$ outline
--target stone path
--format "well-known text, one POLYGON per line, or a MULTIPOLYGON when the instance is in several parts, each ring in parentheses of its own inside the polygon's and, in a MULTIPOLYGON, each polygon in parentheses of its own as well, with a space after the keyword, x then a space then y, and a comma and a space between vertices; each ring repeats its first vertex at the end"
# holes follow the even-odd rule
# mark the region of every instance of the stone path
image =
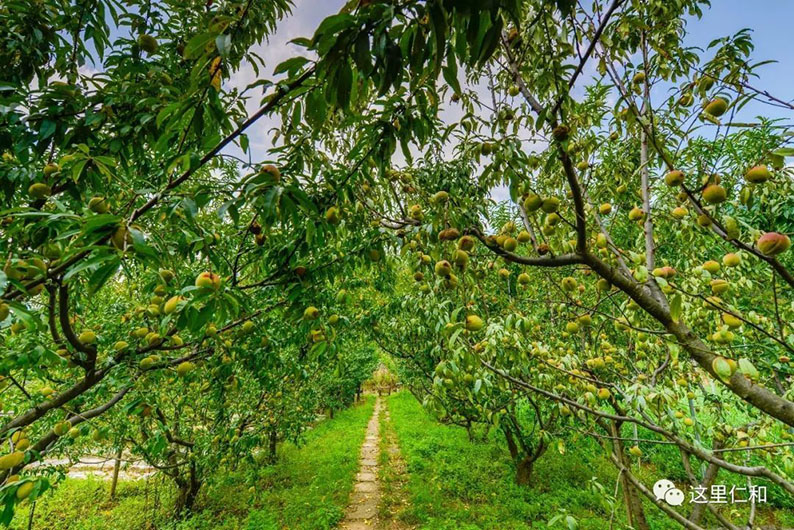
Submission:
POLYGON ((367 427, 366 436, 361 452, 359 472, 356 476, 356 482, 349 506, 340 528, 348 530, 370 530, 378 527, 378 511, 381 497, 378 479, 378 466, 380 438, 379 425, 379 419, 382 407, 381 399, 378 397, 375 404, 373 415, 367 427))

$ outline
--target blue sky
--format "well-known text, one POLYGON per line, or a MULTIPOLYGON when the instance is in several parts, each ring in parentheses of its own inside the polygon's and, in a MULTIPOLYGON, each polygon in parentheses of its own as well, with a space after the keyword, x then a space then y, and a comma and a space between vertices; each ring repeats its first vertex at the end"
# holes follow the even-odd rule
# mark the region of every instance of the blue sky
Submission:
MULTIPOLYGON (((794 19, 794 0, 713 0, 711 9, 706 10, 701 19, 692 18, 688 22, 688 44, 705 48, 713 38, 734 34, 744 28, 751 28, 753 41, 756 47, 752 58, 757 62, 764 60, 774 60, 778 63, 762 66, 759 71, 761 79, 749 83, 770 92, 774 96, 787 101, 794 101, 794 31, 791 26, 794 19)), ((791 118, 793 114, 770 106, 757 104, 747 109, 745 116, 760 113, 770 116, 774 115, 791 118)))
MULTIPOLYGON (((756 47, 753 57, 755 61, 772 59, 779 62, 761 67, 761 80, 754 82, 761 88, 784 100, 791 100, 794 96, 794 60, 791 49, 794 42, 789 27, 794 19, 794 0, 713 0, 713 6, 705 11, 701 19, 690 17, 687 27, 688 33, 687 44, 704 48, 715 38, 734 34, 743 28, 753 28, 753 37, 756 47)), ((337 12, 344 3, 340 0, 296 0, 291 16, 280 22, 278 32, 256 51, 267 61, 267 71, 272 72, 273 68, 282 61, 304 51, 287 42, 299 36, 310 37, 323 18, 337 12)), ((271 141, 270 130, 278 124, 274 118, 265 118, 249 131, 254 161, 266 158, 266 153, 271 141)), ((756 103, 746 107, 737 119, 748 121, 760 114, 790 118, 793 114, 767 105, 756 103)), ((227 83, 237 86, 243 86, 256 80, 254 74, 249 68, 234 74, 227 83)), ((256 98, 249 103, 249 112, 255 111, 260 101, 256 98)), ((501 190, 496 190, 495 197, 501 199, 501 190)), ((455 118, 455 111, 451 110, 448 116, 455 118)), ((703 56, 709 58, 712 54, 706 51, 703 56)))

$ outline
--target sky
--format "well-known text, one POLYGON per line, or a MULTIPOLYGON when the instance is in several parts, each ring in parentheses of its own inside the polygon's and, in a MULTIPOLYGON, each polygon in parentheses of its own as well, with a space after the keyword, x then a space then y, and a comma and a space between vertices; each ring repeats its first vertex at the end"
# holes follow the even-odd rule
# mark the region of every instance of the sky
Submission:
MULTIPOLYGON (((794 15, 794 0, 712 0, 712 7, 705 10, 701 20, 691 16, 687 21, 688 36, 686 41, 687 45, 705 48, 714 38, 732 35, 744 28, 751 28, 753 40, 756 46, 753 56, 754 61, 774 60, 778 63, 763 66, 760 71, 762 79, 756 85, 785 100, 794 100, 794 55, 791 48, 794 43, 790 28, 794 15)), ((256 50, 265 60, 268 74, 283 60, 306 51, 287 42, 297 37, 311 37, 315 29, 325 17, 337 12, 345 2, 339 0, 294 0, 293 12, 279 24, 277 32, 256 50)), ((269 131, 277 124, 276 118, 266 117, 254 126, 249 132, 253 161, 266 158, 272 135, 269 131)), ((738 118, 748 121, 759 114, 784 117, 790 121, 793 114, 757 102, 746 107, 738 118)), ((227 85, 242 87, 256 80, 255 73, 249 68, 244 68, 226 81, 227 85)), ((506 189, 497 189, 492 193, 496 200, 506 199, 506 189)), ((259 98, 252 98, 248 108, 250 114, 259 107, 259 98)), ((591 68, 586 70, 583 83, 587 82, 586 75, 594 72, 591 68)))

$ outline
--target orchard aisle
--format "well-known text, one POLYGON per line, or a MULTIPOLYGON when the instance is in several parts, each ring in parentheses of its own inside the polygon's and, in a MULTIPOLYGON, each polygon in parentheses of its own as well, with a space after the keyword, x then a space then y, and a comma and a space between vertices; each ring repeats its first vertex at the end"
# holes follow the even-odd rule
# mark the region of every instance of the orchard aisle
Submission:
POLYGON ((378 479, 378 466, 380 441, 379 422, 382 406, 382 402, 380 396, 377 397, 373 413, 368 425, 365 440, 362 446, 359 471, 356 477, 356 482, 350 503, 347 508, 345 517, 340 527, 347 530, 360 530, 376 528, 378 522, 377 517, 381 494, 378 479))

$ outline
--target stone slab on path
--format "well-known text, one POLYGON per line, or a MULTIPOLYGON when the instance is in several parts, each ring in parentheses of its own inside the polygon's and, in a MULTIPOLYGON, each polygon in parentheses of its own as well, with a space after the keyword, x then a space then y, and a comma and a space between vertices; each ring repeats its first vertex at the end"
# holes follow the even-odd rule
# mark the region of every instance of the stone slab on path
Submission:
POLYGON ((377 398, 372 416, 367 427, 365 442, 362 446, 360 461, 360 469, 356 476, 356 482, 350 502, 340 528, 347 530, 371 530, 378 527, 378 510, 380 503, 380 486, 378 480, 378 459, 380 451, 380 442, 379 421, 382 408, 381 399, 377 398))

